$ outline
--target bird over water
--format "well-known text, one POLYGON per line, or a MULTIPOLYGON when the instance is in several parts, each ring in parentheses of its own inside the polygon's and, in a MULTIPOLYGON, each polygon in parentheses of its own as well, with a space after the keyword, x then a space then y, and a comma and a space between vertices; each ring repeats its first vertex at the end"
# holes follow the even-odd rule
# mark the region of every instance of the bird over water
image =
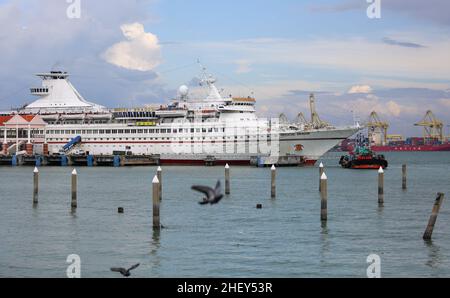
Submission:
POLYGON ((207 196, 203 199, 204 200, 198 203, 201 205, 205 205, 209 204, 213 205, 219 203, 223 197, 220 180, 219 180, 216 185, 214 189, 210 187, 204 186, 195 186, 197 185, 192 186, 192 190, 205 194, 207 196))
POLYGON ((124 276, 124 277, 128 277, 131 276, 131 271, 135 269, 140 266, 140 264, 136 264, 128 269, 122 268, 111 268, 112 273, 113 272, 117 272, 124 276))

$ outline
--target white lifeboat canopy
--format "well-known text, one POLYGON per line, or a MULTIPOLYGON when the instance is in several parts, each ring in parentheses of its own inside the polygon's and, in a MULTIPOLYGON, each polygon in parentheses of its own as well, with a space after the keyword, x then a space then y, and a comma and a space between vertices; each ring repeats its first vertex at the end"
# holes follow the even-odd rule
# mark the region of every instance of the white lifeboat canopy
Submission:
POLYGON ((21 112, 26 113, 40 114, 57 113, 92 113, 107 112, 106 108, 102 106, 89 102, 84 99, 70 82, 68 79, 69 75, 67 72, 56 71, 52 71, 49 73, 40 73, 35 75, 42 79, 42 88, 31 88, 31 94, 40 97, 39 99, 24 108, 21 112))

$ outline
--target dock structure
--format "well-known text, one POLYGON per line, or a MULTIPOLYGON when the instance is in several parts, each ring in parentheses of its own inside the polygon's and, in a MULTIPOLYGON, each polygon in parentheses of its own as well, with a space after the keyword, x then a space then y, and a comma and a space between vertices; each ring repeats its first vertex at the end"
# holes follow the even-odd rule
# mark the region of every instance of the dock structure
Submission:
POLYGON ((58 166, 95 167, 99 166, 112 167, 141 166, 154 166, 160 164, 160 157, 152 155, 125 156, 113 155, 66 155, 62 154, 42 155, 28 155, 24 154, 18 155, 0 155, 0 166, 35 166, 39 167, 44 166, 58 166))

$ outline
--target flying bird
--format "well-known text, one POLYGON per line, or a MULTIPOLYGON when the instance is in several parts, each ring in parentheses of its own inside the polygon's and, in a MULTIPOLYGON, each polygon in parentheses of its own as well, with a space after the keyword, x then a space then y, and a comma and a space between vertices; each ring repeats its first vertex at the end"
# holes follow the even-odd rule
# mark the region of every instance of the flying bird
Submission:
POLYGON ((205 205, 209 204, 213 205, 219 203, 223 197, 223 195, 221 189, 221 185, 220 180, 219 180, 216 185, 215 189, 205 186, 192 186, 192 190, 193 190, 197 191, 206 195, 202 202, 199 202, 200 205, 205 205))
POLYGON ((112 273, 113 272, 117 272, 124 276, 124 277, 128 277, 131 276, 131 271, 135 269, 140 266, 140 264, 136 264, 128 269, 122 268, 111 268, 112 273))

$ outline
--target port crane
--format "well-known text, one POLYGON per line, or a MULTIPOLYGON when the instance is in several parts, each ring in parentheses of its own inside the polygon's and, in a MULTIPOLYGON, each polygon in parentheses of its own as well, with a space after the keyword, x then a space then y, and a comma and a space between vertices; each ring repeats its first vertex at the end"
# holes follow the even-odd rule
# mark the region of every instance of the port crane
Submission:
POLYGON ((310 101, 311 119, 311 123, 314 129, 319 129, 324 128, 329 126, 330 125, 326 122, 321 120, 318 113, 316 109, 316 100, 314 94, 311 94, 310 97, 310 101))
POLYGON ((297 116, 296 123, 300 125, 305 125, 305 126, 309 124, 307 120, 306 119, 306 118, 302 112, 300 112, 297 116))
POLYGON ((444 139, 444 126, 443 122, 436 118, 434 114, 430 109, 426 114, 422 121, 419 122, 415 124, 415 126, 419 126, 424 128, 424 138, 427 139, 436 139, 443 143, 444 139))
MULTIPOLYGON (((296 125, 302 125, 306 127, 304 128, 311 129, 320 129, 325 128, 330 126, 330 124, 322 120, 321 119, 316 109, 316 100, 314 94, 311 94, 309 104, 310 102, 311 121, 308 121, 303 113, 301 111, 297 116, 295 122, 296 125)), ((280 124, 289 124, 289 121, 287 117, 283 112, 279 117, 280 124)))
POLYGON ((373 137, 376 132, 381 132, 383 139, 384 144, 387 144, 388 131, 389 127, 389 123, 381 120, 376 111, 374 111, 370 114, 369 121, 367 124, 368 131, 370 140, 373 140, 373 137))

